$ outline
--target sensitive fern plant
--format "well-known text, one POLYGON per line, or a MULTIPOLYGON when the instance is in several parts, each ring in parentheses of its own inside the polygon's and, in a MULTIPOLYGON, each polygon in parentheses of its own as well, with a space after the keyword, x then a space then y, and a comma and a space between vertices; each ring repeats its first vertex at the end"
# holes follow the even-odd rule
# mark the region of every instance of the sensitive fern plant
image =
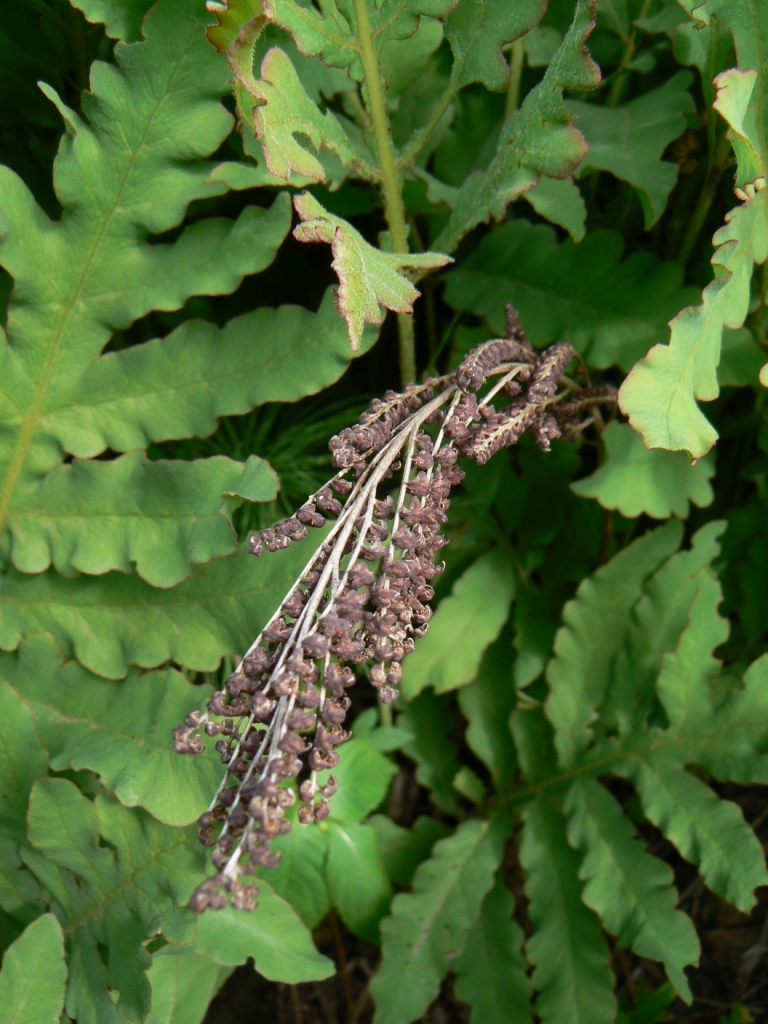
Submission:
POLYGON ((612 387, 582 389, 572 382, 558 391, 561 375, 576 353, 566 341, 535 354, 512 308, 507 306, 507 338, 487 341, 469 353, 455 372, 374 400, 356 425, 329 440, 337 474, 290 518, 248 538, 251 555, 284 549, 307 536, 308 527, 323 528, 329 515, 336 521, 281 604, 204 713, 193 712, 174 732, 177 753, 200 753, 204 749, 198 728, 210 736, 225 735, 216 746, 227 769, 209 810, 200 819, 200 841, 217 847, 212 857, 219 872, 199 887, 190 904, 197 911, 226 906, 228 892, 235 908, 254 909, 258 888, 241 883, 241 875, 280 863, 269 840, 291 829, 285 814, 297 795, 285 782, 300 777, 301 824, 327 819, 336 778, 318 783, 318 774, 339 765, 338 747, 350 735, 342 728, 351 702, 345 691, 357 681, 352 667, 372 662, 368 673, 383 705, 397 698, 403 660, 427 631, 434 589, 431 582, 443 569, 434 559, 443 546, 451 490, 465 478, 458 457, 485 464, 495 452, 517 443, 527 431, 544 452, 563 432, 575 438, 590 424, 589 410, 616 400, 612 387), (498 410, 491 402, 500 395, 513 400, 498 410), (393 494, 390 481, 399 470, 402 478, 393 494), (494 384, 479 397, 489 378, 494 384))
POLYGON ((394 1024, 436 1015, 483 1024, 622 1024, 707 1014, 716 1000, 732 1020, 764 1018, 765 788, 768 419, 758 377, 766 359, 768 234, 766 133, 768 6, 752 0, 49 0, 18 4, 0 28, 0 878, 0 1003, 14 1019, 104 1024, 200 1024, 217 992, 216 1020, 248 997, 289 1016, 394 1024), (350 428, 336 414, 382 394, 350 428))

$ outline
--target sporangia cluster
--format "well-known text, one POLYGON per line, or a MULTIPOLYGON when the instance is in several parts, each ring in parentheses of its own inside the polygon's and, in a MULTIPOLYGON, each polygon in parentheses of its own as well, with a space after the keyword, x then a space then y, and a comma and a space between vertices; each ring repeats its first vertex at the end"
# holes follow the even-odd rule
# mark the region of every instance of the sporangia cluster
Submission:
POLYGON ((460 457, 484 464, 497 450, 515 444, 526 431, 545 452, 554 438, 577 435, 589 424, 596 405, 616 402, 613 388, 581 388, 562 375, 575 353, 569 342, 560 342, 537 354, 528 342, 513 309, 507 308, 507 337, 486 342, 471 351, 454 373, 431 379, 373 401, 354 426, 346 428, 328 442, 337 474, 291 517, 249 538, 249 551, 257 557, 303 540, 311 528, 332 527, 283 601, 219 693, 213 694, 204 713, 194 712, 174 732, 176 752, 195 754, 204 750, 200 730, 216 741, 226 771, 210 808, 199 820, 200 841, 211 848, 216 873, 200 885, 190 901, 193 910, 220 909, 230 900, 239 909, 254 909, 259 889, 247 880, 260 867, 275 866, 280 857, 269 848, 272 838, 291 830, 286 812, 299 797, 298 819, 303 825, 327 817, 337 781, 325 772, 338 766, 340 745, 350 736, 344 724, 357 671, 368 676, 383 704, 396 699, 404 660, 429 626, 434 579, 444 568, 440 558, 452 489, 463 481, 460 457))

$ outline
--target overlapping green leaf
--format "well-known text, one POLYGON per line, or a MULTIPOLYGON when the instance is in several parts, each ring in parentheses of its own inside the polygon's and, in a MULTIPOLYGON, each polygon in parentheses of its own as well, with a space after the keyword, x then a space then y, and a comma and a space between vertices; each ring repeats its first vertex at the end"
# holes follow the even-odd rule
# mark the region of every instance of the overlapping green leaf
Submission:
POLYGON ((580 859, 567 843, 564 818, 557 808, 540 798, 527 806, 522 813, 524 825, 520 850, 521 861, 526 873, 526 891, 529 901, 529 912, 535 930, 526 946, 527 957, 534 967, 532 982, 538 994, 535 1003, 536 1012, 545 1024, 614 1024, 616 1010, 609 950, 596 915, 581 900, 578 874, 580 859))
POLYGON ((64 955, 64 939, 59 921, 51 914, 44 914, 29 925, 25 931, 5 952, 0 973, 0 1004, 8 1024, 59 1024, 65 996, 67 973, 64 955))
MULTIPOLYGON (((216 98, 227 88, 224 70, 201 34, 203 15, 199 4, 195 16, 177 0, 162 0, 145 22, 146 42, 116 45, 117 65, 94 64, 90 92, 85 95, 83 119, 46 88, 68 125, 55 167, 55 187, 65 212, 55 224, 47 218, 21 180, 7 168, 0 169, 0 260, 16 283, 8 311, 7 334, 0 344, 4 443, 0 461, 0 528, 7 551, 8 516, 27 509, 44 476, 60 464, 65 453, 87 458, 105 450, 111 439, 88 430, 88 377, 102 369, 99 354, 114 329, 123 328, 153 309, 178 309, 192 294, 222 294, 236 289, 244 275, 266 267, 288 228, 288 199, 278 199, 270 211, 248 206, 235 222, 205 218, 183 230, 174 243, 149 244, 148 235, 159 235, 179 225, 190 202, 222 193, 223 185, 207 181, 212 165, 206 161, 231 129, 231 119, 216 98)), ((124 403, 122 418, 113 410, 107 433, 138 432, 129 403, 124 403)), ((69 547, 88 531, 70 526, 69 547)), ((123 559, 119 536, 112 559, 123 559)), ((168 383, 155 380, 155 391, 168 383)))
POLYGON ((201 567, 196 574, 172 589, 156 590, 136 576, 111 573, 101 577, 81 577, 70 579, 49 573, 30 576, 11 571, 0 578, 0 649, 14 650, 25 635, 34 632, 50 632, 68 659, 73 656, 92 672, 113 679, 124 678, 132 664, 151 669, 170 660, 196 671, 213 671, 226 655, 242 654, 248 648, 259 626, 266 622, 311 556, 312 546, 303 545, 279 553, 259 563, 248 558, 244 550, 201 567))
POLYGON ((133 42, 140 39, 142 20, 152 5, 153 0, 73 0, 73 5, 82 11, 89 22, 103 23, 107 34, 111 38, 133 42))
POLYGON ((683 912, 676 909, 677 893, 673 885, 673 873, 669 866, 646 852, 633 835, 633 827, 617 802, 595 779, 575 782, 569 793, 566 806, 569 814, 568 834, 571 844, 585 853, 579 876, 586 881, 583 897, 586 904, 599 914, 606 928, 617 936, 622 945, 630 946, 638 954, 662 961, 677 992, 689 1002, 691 997, 689 984, 683 969, 698 963, 699 945, 693 923, 683 912))
POLYGON ((11 560, 20 571, 30 573, 43 572, 52 565, 65 576, 80 572, 98 576, 113 570, 129 573, 134 567, 141 578, 155 587, 171 587, 189 575, 194 564, 234 552, 238 542, 227 513, 232 509, 224 506, 221 496, 225 494, 256 501, 273 501, 280 485, 272 468, 262 460, 252 456, 245 465, 221 456, 194 462, 150 461, 136 452, 110 462, 78 460, 55 468, 32 495, 17 503, 9 513, 7 524, 11 560))
POLYGON ((696 9, 695 18, 706 23, 714 14, 733 31, 740 67, 720 73, 716 78, 717 96, 713 106, 726 120, 737 160, 736 187, 741 204, 727 215, 726 224, 715 233, 714 280, 704 289, 701 306, 685 308, 672 322, 669 345, 656 345, 632 371, 620 393, 621 406, 648 447, 687 451, 694 459, 703 456, 717 440, 717 434, 696 403, 715 399, 719 392, 717 376, 723 330, 741 328, 747 314, 753 265, 768 260, 768 193, 764 185, 768 171, 768 139, 765 132, 768 85, 763 69, 768 39, 768 16, 764 6, 755 0, 742 4, 715 0, 696 9))
POLYGON ((404 665, 402 691, 406 697, 413 698, 427 686, 432 686, 437 694, 466 685, 475 678, 484 650, 495 640, 508 616, 514 592, 514 576, 511 560, 500 552, 482 556, 470 566, 455 584, 451 594, 441 602, 431 622, 428 633, 404 665))
POLYGON ((673 263, 661 263, 650 253, 635 253, 622 260, 623 242, 618 232, 602 231, 589 233, 579 246, 570 241, 558 242, 554 230, 544 225, 533 225, 524 220, 512 220, 484 238, 476 250, 455 269, 446 274, 446 299, 453 308, 485 317, 493 330, 500 334, 504 331, 503 314, 504 301, 514 304, 533 343, 539 347, 567 337, 592 367, 604 367, 616 364, 627 371, 651 343, 664 336, 667 319, 696 294, 695 289, 682 287, 682 267, 673 263))
POLYGON ((37 782, 30 800, 29 837, 34 849, 24 850, 24 861, 47 892, 66 935, 69 958, 69 978, 66 1001, 66 1013, 83 1024, 114 1024, 144 1021, 150 1010, 151 991, 146 972, 151 962, 143 941, 160 931, 171 942, 189 943, 194 937, 198 950, 223 965, 241 963, 253 955, 262 974, 300 980, 327 976, 329 962, 314 950, 310 936, 287 905, 264 886, 261 917, 224 911, 197 922, 192 912, 182 908, 205 866, 205 853, 190 833, 163 825, 138 810, 128 810, 115 801, 99 795, 94 805, 68 780, 50 779, 37 782), (120 993, 114 1003, 108 990, 120 993))
POLYGON ((710 459, 701 460, 692 466, 689 459, 682 453, 645 449, 641 437, 625 424, 614 422, 607 427, 603 434, 605 446, 605 460, 592 476, 571 484, 573 491, 583 497, 594 498, 606 509, 618 509, 625 517, 632 518, 645 514, 657 519, 664 519, 674 515, 683 519, 688 517, 691 502, 698 507, 707 507, 713 501, 713 491, 709 482, 714 474, 714 467, 710 459))
POLYGON ((325 64, 338 68, 347 68, 354 81, 362 81, 364 77, 363 38, 378 51, 389 40, 404 39, 412 36, 418 27, 420 16, 445 17, 456 4, 456 0, 398 0, 385 6, 366 0, 360 5, 348 0, 333 0, 319 11, 314 6, 306 6, 293 0, 263 0, 264 11, 269 20, 292 35, 300 51, 307 56, 319 56, 325 64))
POLYGON ((406 275, 410 272, 441 267, 453 260, 438 252, 410 254, 387 252, 373 247, 346 221, 327 212, 314 197, 305 192, 293 200, 302 223, 294 231, 295 238, 304 242, 323 242, 331 245, 334 258, 332 266, 339 278, 339 288, 336 298, 338 311, 347 323, 351 351, 359 350, 365 323, 379 325, 384 321, 384 308, 410 315, 415 300, 420 294, 406 275))
POLYGON ((295 823, 293 833, 275 840, 274 850, 282 854, 282 862, 269 874, 275 890, 292 904, 308 927, 317 927, 333 904, 350 930, 372 941, 378 939, 378 923, 388 907, 391 889, 380 858, 376 830, 363 820, 382 803, 396 768, 392 761, 383 755, 364 734, 360 739, 353 728, 355 738, 345 745, 343 758, 333 773, 339 785, 339 791, 332 802, 329 823, 314 827, 305 827, 295 823))
MULTIPOLYGON (((709 567, 717 556, 723 524, 714 521, 695 534, 691 549, 669 555, 680 534, 671 524, 640 539, 583 583, 563 614, 567 624, 559 633, 548 672, 551 692, 545 708, 555 734, 529 734, 532 712, 518 711, 511 719, 520 761, 536 802, 526 805, 522 855, 524 867, 534 879, 546 857, 534 857, 546 812, 552 825, 565 820, 545 809, 549 791, 564 792, 570 844, 583 854, 578 875, 586 882, 583 899, 600 917, 605 928, 640 955, 661 959, 679 995, 691 999, 685 969, 698 961, 698 942, 691 922, 678 909, 670 867, 645 851, 617 800, 598 781, 598 776, 618 774, 634 781, 644 813, 699 868, 708 886, 747 912, 755 903, 755 889, 768 880, 763 850, 740 812, 687 769, 697 763, 719 779, 758 783, 768 776, 768 757, 764 733, 766 658, 757 661, 745 676, 743 689, 723 684, 713 650, 728 638, 728 625, 717 612, 722 595, 709 567), (587 707, 590 703, 600 726, 593 730, 587 707), (559 753, 561 767, 554 766, 553 748, 559 753)), ((594 979, 595 960, 575 972, 574 985, 594 979)), ((562 982, 537 982, 538 966, 534 986, 553 990, 556 1007, 563 996, 562 982)), ((603 1008, 609 1020, 609 990, 603 986, 603 1008)), ((581 1019, 563 1008, 564 1020, 581 1019)), ((529 956, 539 940, 541 931, 531 940, 529 956)))
POLYGON ((573 24, 549 65, 541 82, 528 93, 520 109, 511 115, 502 129, 496 154, 486 171, 473 172, 460 188, 448 223, 435 241, 435 248, 451 253, 465 234, 478 224, 493 218, 501 219, 509 203, 536 185, 541 175, 562 179, 568 177, 584 157, 587 148, 583 136, 574 126, 562 102, 563 89, 582 91, 596 88, 600 82, 600 71, 586 50, 586 40, 594 26, 594 0, 577 0, 573 24))
MULTIPOLYGON (((143 675, 133 671, 120 685, 94 677, 75 662, 64 663, 52 637, 39 634, 26 640, 16 655, 0 655, 0 676, 3 680, 3 695, 9 689, 15 696, 15 712, 7 705, 4 717, 9 723, 24 710, 54 769, 89 769, 99 774, 104 784, 127 806, 142 806, 158 819, 170 825, 189 825, 205 810, 218 783, 221 768, 217 757, 201 756, 184 760, 175 755, 170 740, 172 728, 201 704, 201 691, 172 669, 143 675)), ((25 774, 32 778, 45 773, 45 767, 26 736, 25 774)), ((18 816, 23 821, 26 811, 27 786, 21 789, 25 804, 18 816)), ((16 721, 16 734, 25 738, 16 721)), ((21 768, 13 769, 18 778, 21 768)))
POLYGON ((260 69, 260 79, 251 81, 249 91, 255 101, 252 111, 256 136, 262 140, 264 156, 268 170, 279 180, 291 183, 293 174, 317 183, 327 178, 323 164, 297 142, 294 136, 299 134, 308 139, 318 151, 322 146, 335 154, 345 167, 353 161, 353 149, 340 124, 331 112, 323 113, 305 91, 289 58, 280 48, 274 47, 266 54, 260 69))
POLYGON ((151 1011, 146 1024, 200 1024, 213 997, 226 976, 227 970, 208 958, 198 955, 191 947, 167 944, 155 953, 148 975, 152 991, 151 1011))
POLYGON ((392 915, 382 923, 382 966, 370 986, 377 1008, 375 1024, 402 1024, 419 1018, 437 993, 443 976, 466 946, 469 930, 479 916, 483 900, 493 884, 493 877, 501 858, 509 824, 502 817, 489 822, 469 821, 462 823, 453 835, 437 843, 431 858, 420 866, 414 879, 412 892, 399 894, 393 902, 392 915), (403 978, 409 978, 408 986, 401 983, 403 978))
POLYGON ((521 3, 510 4, 503 0, 480 0, 474 4, 460 3, 446 21, 445 33, 453 52, 452 83, 457 89, 475 82, 480 82, 491 91, 501 91, 507 87, 510 70, 502 48, 523 36, 537 25, 544 13, 546 5, 542 0, 527 0, 521 3))
POLYGON ((663 84, 620 107, 612 107, 573 101, 566 104, 569 113, 576 116, 579 128, 585 135, 589 148, 580 170, 591 169, 609 172, 620 179, 628 182, 636 188, 643 207, 646 229, 652 227, 663 214, 669 194, 677 181, 678 168, 676 164, 662 160, 662 155, 669 144, 686 129, 686 114, 693 113, 693 101, 688 90, 692 75, 688 72, 679 72, 663 84))

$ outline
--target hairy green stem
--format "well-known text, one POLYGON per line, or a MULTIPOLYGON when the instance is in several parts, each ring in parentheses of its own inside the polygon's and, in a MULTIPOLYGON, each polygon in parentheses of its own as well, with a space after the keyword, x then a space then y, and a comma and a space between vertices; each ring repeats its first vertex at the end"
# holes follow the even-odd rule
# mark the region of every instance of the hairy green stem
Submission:
MULTIPOLYGON (((385 102, 384 90, 367 9, 367 0, 354 0, 361 57, 365 79, 364 97, 373 128, 381 177, 381 189, 385 218, 389 229, 393 250, 400 253, 408 253, 408 229, 400 179, 385 102)), ((403 384, 414 381, 416 377, 414 325, 412 315, 398 314, 398 326, 401 376, 403 384)))
POLYGON ((521 37, 512 44, 510 66, 510 78, 506 96, 505 115, 506 119, 519 107, 522 73, 524 65, 524 39, 521 37))

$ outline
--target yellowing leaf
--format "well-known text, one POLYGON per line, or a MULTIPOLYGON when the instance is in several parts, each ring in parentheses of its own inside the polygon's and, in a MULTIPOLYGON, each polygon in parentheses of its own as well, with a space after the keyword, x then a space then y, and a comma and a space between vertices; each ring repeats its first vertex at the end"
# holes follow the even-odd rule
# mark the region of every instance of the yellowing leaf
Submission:
POLYGON ((451 257, 435 252, 404 254, 382 251, 369 244, 348 222, 326 211, 311 194, 305 192, 294 198, 294 205, 302 223, 294 229, 294 236, 301 242, 324 242, 331 245, 334 258, 332 265, 339 278, 339 288, 336 298, 337 310, 347 323, 350 346, 354 352, 359 349, 365 323, 380 325, 384 319, 384 309, 409 314, 413 312, 413 304, 420 293, 406 275, 421 270, 438 268, 452 262, 451 257))
POLYGON ((713 401, 719 394, 717 374, 724 328, 739 329, 747 316, 753 265, 768 260, 768 192, 765 188, 767 170, 760 133, 766 129, 755 124, 757 113, 751 100, 754 88, 760 88, 757 71, 732 69, 717 76, 718 95, 715 106, 729 124, 737 159, 737 193, 744 202, 726 216, 726 224, 716 232, 713 242, 717 249, 712 259, 716 277, 705 289, 701 306, 685 308, 672 322, 669 345, 655 345, 633 369, 620 390, 620 406, 634 428, 642 435, 646 447, 688 451, 693 458, 701 458, 716 442, 718 434, 700 410, 696 401, 713 401))
POLYGON ((307 138, 317 151, 323 146, 335 154, 345 167, 353 161, 353 150, 341 126, 331 112, 322 113, 318 106, 307 94, 288 56, 279 47, 273 47, 267 53, 260 68, 261 80, 252 81, 249 90, 254 99, 253 114, 256 137, 262 140, 265 160, 269 171, 277 178, 288 182, 294 173, 311 181, 320 182, 326 179, 326 172, 321 162, 295 140, 294 136, 299 134, 307 138))
POLYGON ((605 508, 619 510, 625 517, 632 518, 645 514, 657 519, 664 519, 672 515, 687 519, 691 502, 699 507, 705 507, 713 501, 713 492, 709 480, 714 474, 714 465, 709 458, 699 461, 693 467, 684 453, 645 449, 640 437, 628 425, 616 422, 609 425, 603 434, 606 450, 606 460, 594 474, 571 485, 573 491, 583 497, 594 498, 605 508))

